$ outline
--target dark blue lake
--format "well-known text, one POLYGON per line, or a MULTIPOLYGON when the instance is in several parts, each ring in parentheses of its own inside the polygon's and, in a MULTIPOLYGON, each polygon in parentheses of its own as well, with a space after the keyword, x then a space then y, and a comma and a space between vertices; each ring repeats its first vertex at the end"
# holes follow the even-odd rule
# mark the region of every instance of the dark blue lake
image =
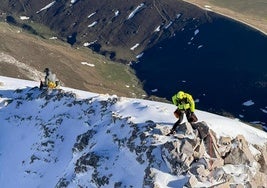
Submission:
POLYGON ((137 77, 143 82, 145 91, 150 95, 153 95, 171 100, 171 96, 175 93, 180 90, 191 93, 197 102, 196 109, 222 114, 223 113, 228 114, 247 122, 259 123, 267 127, 267 37, 259 32, 235 21, 219 17, 213 20, 213 22, 204 24, 197 28, 192 30, 186 29, 175 34, 175 36, 144 52, 144 54, 133 67, 136 71, 137 77))

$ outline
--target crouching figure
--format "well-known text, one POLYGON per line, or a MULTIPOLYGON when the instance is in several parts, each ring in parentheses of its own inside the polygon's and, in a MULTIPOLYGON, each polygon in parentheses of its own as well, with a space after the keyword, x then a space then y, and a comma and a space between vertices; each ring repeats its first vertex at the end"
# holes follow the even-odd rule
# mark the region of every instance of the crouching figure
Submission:
POLYGON ((193 123, 198 121, 198 119, 195 114, 194 112, 195 110, 195 103, 192 96, 189 94, 182 91, 180 91, 172 97, 173 104, 177 106, 177 108, 174 113, 175 117, 178 119, 177 121, 173 126, 169 134, 168 135, 174 134, 175 131, 178 125, 180 125, 183 120, 184 114, 185 114, 187 119, 189 123, 193 123))
POLYGON ((46 75, 45 74, 45 79, 44 81, 40 81, 40 89, 46 88, 49 89, 53 89, 58 87, 59 85, 59 81, 56 77, 56 75, 52 73, 49 69, 50 68, 45 68, 44 71, 46 75))

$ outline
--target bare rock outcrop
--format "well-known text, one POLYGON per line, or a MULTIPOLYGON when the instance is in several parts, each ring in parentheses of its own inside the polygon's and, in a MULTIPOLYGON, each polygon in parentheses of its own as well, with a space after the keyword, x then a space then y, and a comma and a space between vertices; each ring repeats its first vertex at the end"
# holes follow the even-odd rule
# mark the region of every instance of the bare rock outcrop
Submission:
POLYGON ((162 152, 168 165, 171 169, 172 173, 178 175, 185 174, 189 175, 189 180, 187 184, 188 187, 201 187, 208 184, 211 186, 220 187, 267 187, 266 162, 266 147, 254 146, 247 142, 244 136, 239 135, 235 138, 223 137, 218 138, 215 132, 210 129, 205 122, 199 122, 192 125, 188 123, 183 124, 177 129, 177 134, 173 136, 174 139, 162 145, 162 152), (245 171, 245 175, 241 173, 245 171))

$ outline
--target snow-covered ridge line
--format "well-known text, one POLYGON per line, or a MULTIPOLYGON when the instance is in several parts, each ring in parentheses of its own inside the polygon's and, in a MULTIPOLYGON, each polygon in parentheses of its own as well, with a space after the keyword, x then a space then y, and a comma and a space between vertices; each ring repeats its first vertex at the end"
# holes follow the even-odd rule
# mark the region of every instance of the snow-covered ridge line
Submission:
POLYGON ((0 76, 0 146, 0 164, 7 164, 1 167, 1 171, 7 177, 16 177, 16 181, 0 176, 0 183, 6 187, 59 187, 63 185, 67 187, 115 187, 119 186, 128 187, 150 187, 154 186, 167 187, 171 184, 175 187, 203 187, 212 186, 229 181, 223 177, 231 176, 234 180, 233 185, 249 183, 253 185, 263 185, 264 181, 251 182, 252 174, 265 177, 263 173, 258 171, 265 164, 259 164, 259 159, 264 158, 261 148, 267 143, 267 134, 261 131, 235 120, 200 111, 195 111, 201 122, 193 126, 185 123, 178 128, 176 137, 165 137, 175 120, 172 114, 175 109, 173 105, 157 102, 138 99, 91 93, 67 88, 49 91, 39 90, 37 82, 9 78, 0 76), (225 156, 223 160, 227 165, 222 164, 220 155, 225 156), (13 155, 15 150, 21 155, 13 155), (241 153, 237 156, 233 154, 241 153))
MULTIPOLYGON (((233 138, 240 134, 244 135, 249 142, 253 144, 258 144, 267 142, 267 134, 263 131, 257 129, 239 121, 238 119, 233 119, 229 118, 203 111, 196 110, 197 116, 199 117, 199 121, 206 121, 213 130, 216 130, 216 132, 219 136, 223 136, 227 135, 233 137, 233 138), (218 120, 222 125, 220 126, 214 126, 218 120), (260 142, 263 137, 266 142, 260 142), (234 130, 239 129, 239 132, 234 130), (235 127, 232 126, 233 123, 235 127)), ((173 111, 177 108, 173 105, 154 101, 149 101, 142 99, 138 99, 124 98, 129 104, 129 109, 132 109, 132 101, 134 105, 136 100, 138 104, 139 103, 144 103, 148 105, 156 106, 158 108, 160 105, 166 112, 160 116, 164 117, 154 117, 153 113, 149 115, 155 119, 160 119, 159 122, 162 118, 170 120, 170 125, 176 121, 175 117, 173 115, 173 111)), ((17 89, 21 88, 22 89, 28 87, 38 87, 40 82, 19 79, 1 76, 0 77, 0 82, 2 82, 4 88, 9 89, 17 89)), ((78 98, 84 98, 94 96, 109 96, 107 95, 101 95, 87 91, 78 90, 66 87, 62 87, 63 90, 67 92, 74 92, 78 98)), ((132 114, 132 117, 137 117, 136 122, 148 120, 141 117, 138 117, 139 115, 137 110, 135 115, 134 111, 129 111, 126 109, 121 113, 126 117, 132 114)))

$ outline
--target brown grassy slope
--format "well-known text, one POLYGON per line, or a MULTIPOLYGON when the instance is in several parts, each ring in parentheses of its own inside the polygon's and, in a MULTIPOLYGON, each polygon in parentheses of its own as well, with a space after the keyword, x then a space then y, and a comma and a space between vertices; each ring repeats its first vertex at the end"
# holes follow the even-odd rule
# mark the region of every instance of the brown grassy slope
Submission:
POLYGON ((210 6, 211 8, 210 9, 215 12, 231 18, 246 24, 260 31, 266 35, 267 33, 267 1, 265 0, 241 0, 243 1, 233 0, 182 0, 184 1, 198 6, 201 8, 205 9, 205 6, 210 6))
MULTIPOLYGON (((40 72, 43 72, 44 68, 49 67, 65 85, 65 86, 89 91, 99 93, 115 94, 121 96, 142 98, 140 97, 146 93, 141 88, 141 86, 138 80, 133 73, 133 72, 128 66, 112 62, 107 60, 102 56, 95 54, 90 50, 86 48, 74 49, 67 44, 57 40, 44 39, 27 33, 16 27, 8 25, 7 23, 0 22, 0 54, 10 56, 18 62, 25 64, 40 72), (94 67, 82 64, 81 62, 86 62, 95 65, 94 67)), ((26 79, 30 79, 28 75, 15 65, 7 62, 7 60, 0 59, 0 75, 26 79)))

